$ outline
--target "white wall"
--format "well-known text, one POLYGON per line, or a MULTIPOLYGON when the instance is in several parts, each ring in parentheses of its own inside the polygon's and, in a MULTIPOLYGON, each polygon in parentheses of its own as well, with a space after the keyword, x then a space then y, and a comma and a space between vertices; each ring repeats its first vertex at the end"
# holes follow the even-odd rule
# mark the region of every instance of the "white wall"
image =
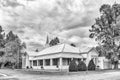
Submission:
POLYGON ((98 60, 98 64, 96 65, 98 65, 100 69, 112 69, 113 67, 113 66, 110 62, 109 60, 104 57, 99 57, 98 60))
POLYGON ((86 64, 88 67, 89 61, 93 58, 98 58, 98 54, 93 48, 91 51, 87 53, 86 60, 86 64))
POLYGON ((104 69, 104 61, 105 57, 100 57, 98 58, 98 62, 97 66, 99 66, 99 69, 104 69))
POLYGON ((22 56, 22 68, 26 68, 26 57, 24 56, 22 56))

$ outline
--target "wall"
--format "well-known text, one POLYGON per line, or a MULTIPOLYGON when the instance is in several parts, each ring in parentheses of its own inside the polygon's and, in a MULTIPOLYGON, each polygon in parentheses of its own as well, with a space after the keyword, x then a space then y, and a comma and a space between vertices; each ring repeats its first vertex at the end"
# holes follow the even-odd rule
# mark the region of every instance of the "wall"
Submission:
POLYGON ((88 67, 89 61, 93 58, 97 58, 98 60, 98 53, 93 49, 91 50, 87 53, 86 60, 86 64, 88 67))
POLYGON ((100 57, 98 58, 98 62, 97 66, 99 66, 99 69, 104 69, 104 61, 105 57, 100 57))
POLYGON ((113 65, 111 64, 109 60, 104 57, 99 57, 98 59, 98 63, 99 69, 112 69, 113 67, 113 65))
POLYGON ((29 56, 27 55, 25 56, 23 56, 22 59, 22 68, 27 68, 27 66, 30 67, 29 56))
POLYGON ((22 68, 26 68, 26 57, 24 56, 22 56, 22 68))
MULTIPOLYGON (((39 57, 29 58, 30 60, 34 60, 47 59, 58 58, 62 57, 60 58, 72 58, 70 59, 75 58, 84 58, 78 53, 55 53, 57 54, 53 54, 49 55, 50 54, 46 55, 40 56, 39 57)), ((45 66, 44 64, 44 69, 54 69, 58 70, 65 69, 67 70, 69 67, 69 65, 65 65, 59 66, 57 67, 52 65, 50 66, 45 66)), ((33 66, 34 69, 41 69, 41 66, 33 66)))

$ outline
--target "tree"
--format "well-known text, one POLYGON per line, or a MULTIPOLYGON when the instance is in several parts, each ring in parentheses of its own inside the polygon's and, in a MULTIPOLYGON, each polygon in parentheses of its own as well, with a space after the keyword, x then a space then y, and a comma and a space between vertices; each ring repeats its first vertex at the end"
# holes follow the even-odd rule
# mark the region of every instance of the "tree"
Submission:
POLYGON ((70 45, 74 47, 76 47, 76 45, 72 43, 70 45))
POLYGON ((11 62, 9 63, 13 64, 14 67, 15 65, 21 63, 21 54, 22 56, 21 52, 22 46, 26 47, 25 43, 24 42, 21 46, 21 41, 17 35, 15 35, 11 30, 6 36, 4 32, 4 31, 0 25, 0 59, 1 67, 5 67, 4 66, 7 62, 11 62))
POLYGON ((99 54, 97 55, 100 57, 106 56, 105 55, 105 50, 101 47, 103 46, 96 46, 96 49, 99 54))
POLYGON ((4 37, 5 39, 5 33, 3 33, 4 31, 2 28, 2 26, 0 26, 0 48, 4 48, 5 42, 4 37))
POLYGON ((11 30, 6 36, 6 42, 10 41, 14 41, 18 36, 17 36, 14 34, 13 33, 11 30))
POLYGON ((20 58, 19 46, 18 43, 14 41, 9 41, 11 42, 7 42, 5 46, 7 47, 5 47, 6 51, 5 49, 6 53, 5 51, 6 55, 6 60, 7 58, 6 62, 11 62, 13 65, 14 66, 18 64, 19 64, 20 60, 19 62, 20 58))
POLYGON ((77 67, 78 67, 78 71, 86 71, 87 69, 86 64, 82 61, 80 61, 77 67))
POLYGON ((6 53, 5 51, 6 55, 7 58, 9 58, 5 61, 10 62, 14 65, 12 66, 17 66, 17 68, 21 68, 19 66, 21 65, 19 65, 22 61, 22 57, 21 50, 24 45, 25 48, 25 45, 21 43, 21 41, 17 35, 13 34, 13 33, 11 30, 6 36, 6 42, 5 47, 6 51, 5 49, 6 53))
POLYGON ((21 46, 23 46, 21 47, 26 49, 27 47, 25 42, 23 42, 21 46))
POLYGON ((100 14, 101 12, 100 18, 99 16, 96 20, 95 18, 95 23, 92 25, 90 30, 89 31, 91 32, 89 37, 91 38, 95 38, 96 41, 104 48, 105 56, 108 57, 109 57, 109 59, 113 62, 115 70, 117 67, 118 69, 118 55, 120 54, 119 51, 119 47, 120 45, 116 44, 115 40, 116 38, 116 37, 120 36, 120 26, 119 28, 120 24, 119 26, 120 21, 119 23, 120 15, 120 4, 116 4, 116 3, 112 5, 113 6, 107 4, 103 4, 100 8, 100 14))
POLYGON ((93 59, 91 59, 88 65, 88 70, 95 70, 96 65, 94 63, 93 59))
POLYGON ((69 70, 70 72, 74 72, 78 70, 77 67, 77 65, 75 61, 76 60, 72 60, 69 66, 69 70))
POLYGON ((60 43, 59 38, 57 37, 53 39, 52 39, 49 44, 51 46, 58 45, 56 44, 60 43))
POLYGON ((39 52, 38 48, 37 50, 36 48, 35 52, 39 52))
POLYGON ((4 65, 3 63, 6 61, 4 49, 2 49, 6 46, 4 46, 5 44, 5 34, 3 28, 2 30, 2 26, 0 26, 0 63, 2 68, 4 65))

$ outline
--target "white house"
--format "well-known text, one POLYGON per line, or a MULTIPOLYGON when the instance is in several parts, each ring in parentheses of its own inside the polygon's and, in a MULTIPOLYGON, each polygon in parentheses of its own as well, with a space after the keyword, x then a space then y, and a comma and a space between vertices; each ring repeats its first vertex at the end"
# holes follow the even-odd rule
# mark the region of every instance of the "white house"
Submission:
POLYGON ((27 66, 32 68, 35 69, 56 69, 61 70, 70 68, 69 67, 69 63, 70 65, 71 60, 74 60, 72 59, 76 60, 76 64, 77 63, 81 60, 83 60, 86 64, 87 66, 88 64, 88 63, 93 57, 96 65, 97 65, 98 59, 98 54, 96 50, 94 49, 96 48, 89 48, 85 50, 81 50, 77 47, 74 47, 68 44, 60 44, 50 47, 48 47, 39 52, 31 52, 27 51, 28 55, 24 56, 23 59, 23 63, 22 61, 23 68, 26 68, 27 66))

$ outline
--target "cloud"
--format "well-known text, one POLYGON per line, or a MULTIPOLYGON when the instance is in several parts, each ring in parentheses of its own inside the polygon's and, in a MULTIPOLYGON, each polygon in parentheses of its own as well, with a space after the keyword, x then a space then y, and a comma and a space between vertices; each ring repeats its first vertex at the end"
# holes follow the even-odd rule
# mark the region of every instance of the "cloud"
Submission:
MULTIPOLYGON (((39 46, 35 44, 38 43, 40 47, 40 45, 44 45, 46 40, 46 33, 51 33, 53 37, 54 36, 58 36, 61 40, 63 42, 73 42, 80 45, 95 45, 96 43, 89 39, 89 31, 88 31, 90 27, 94 22, 94 19, 99 16, 99 7, 104 3, 114 3, 114 1, 112 0, 1 0, 4 2, 1 4, 0 11, 0 24, 2 25, 6 32, 12 30, 17 34, 18 34, 23 41, 25 41, 30 48, 30 49, 35 47, 36 48, 35 46, 39 46)), ((120 2, 120 1, 116 1, 119 2, 120 2)))
POLYGON ((36 42, 30 42, 29 45, 31 47, 31 51, 34 50, 38 49, 41 50, 44 48, 43 45, 40 44, 36 42))
POLYGON ((24 6, 21 4, 16 0, 1 0, 1 5, 5 7, 13 7, 14 8, 18 6, 24 6))

